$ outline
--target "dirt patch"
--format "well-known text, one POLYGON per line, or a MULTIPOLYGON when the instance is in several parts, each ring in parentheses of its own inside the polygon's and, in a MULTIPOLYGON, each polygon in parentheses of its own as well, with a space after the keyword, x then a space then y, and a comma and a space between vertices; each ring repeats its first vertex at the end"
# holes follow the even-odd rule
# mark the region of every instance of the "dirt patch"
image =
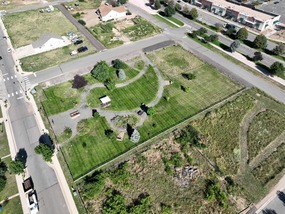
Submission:
POLYGON ((281 30, 279 31, 269 37, 272 39, 276 39, 277 40, 284 41, 285 43, 285 30, 281 30))
POLYGON ((85 9, 87 10, 83 10, 78 13, 81 13, 82 18, 86 23, 86 27, 91 27, 96 25, 100 23, 100 20, 98 16, 95 12, 96 12, 96 9, 85 9))

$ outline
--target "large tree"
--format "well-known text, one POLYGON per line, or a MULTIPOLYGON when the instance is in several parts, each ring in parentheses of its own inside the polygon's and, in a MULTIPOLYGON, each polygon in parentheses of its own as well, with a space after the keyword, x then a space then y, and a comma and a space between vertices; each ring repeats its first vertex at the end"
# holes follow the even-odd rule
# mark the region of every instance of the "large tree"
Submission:
POLYGON ((109 68, 108 64, 104 61, 100 61, 100 63, 99 61, 93 69, 92 69, 91 73, 94 78, 101 82, 102 82, 106 81, 109 77, 109 68))
POLYGON ((161 8, 161 5, 160 0, 155 0, 154 4, 154 8, 157 10, 161 8))
POLYGON ((255 47, 255 48, 264 49, 266 48, 267 44, 267 38, 263 35, 257 35, 254 41, 253 42, 253 43, 255 47))
POLYGON ((272 74, 278 74, 276 75, 280 74, 283 74, 285 69, 283 64, 279 62, 275 62, 270 66, 270 70, 272 74))
POLYGON ((189 13, 190 18, 194 20, 197 18, 198 18, 198 12, 196 8, 192 8, 189 13))
POLYGON ((51 149, 48 145, 41 143, 39 145, 34 148, 36 149, 34 149, 36 154, 38 154, 42 155, 44 160, 47 162, 51 162, 52 161, 53 151, 54 153, 53 149, 51 149))
POLYGON ((246 28, 242 28, 237 32, 236 37, 236 38, 242 41, 247 39, 248 35, 248 32, 246 28))
POLYGON ((280 55, 285 53, 285 44, 284 43, 280 43, 271 51, 276 55, 280 55))
POLYGON ((72 88, 74 88, 78 89, 83 87, 87 85, 87 82, 84 77, 79 75, 75 75, 74 78, 72 86, 72 88))
POLYGON ((17 159, 13 161, 9 164, 9 169, 11 173, 15 174, 19 174, 18 175, 24 172, 25 165, 24 164, 21 160, 17 160, 17 159))
POLYGON ((164 12, 165 16, 170 17, 175 14, 176 10, 175 12, 175 8, 169 5, 164 9, 164 12))

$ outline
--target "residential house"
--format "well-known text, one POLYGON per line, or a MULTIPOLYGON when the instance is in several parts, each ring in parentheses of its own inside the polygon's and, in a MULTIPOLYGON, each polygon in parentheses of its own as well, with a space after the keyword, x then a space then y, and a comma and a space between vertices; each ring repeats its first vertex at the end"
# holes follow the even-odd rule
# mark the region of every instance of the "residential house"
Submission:
POLYGON ((117 20, 118 19, 122 18, 126 16, 127 10, 124 6, 113 7, 112 5, 107 4, 103 4, 97 9, 96 14, 98 14, 101 21, 117 20))

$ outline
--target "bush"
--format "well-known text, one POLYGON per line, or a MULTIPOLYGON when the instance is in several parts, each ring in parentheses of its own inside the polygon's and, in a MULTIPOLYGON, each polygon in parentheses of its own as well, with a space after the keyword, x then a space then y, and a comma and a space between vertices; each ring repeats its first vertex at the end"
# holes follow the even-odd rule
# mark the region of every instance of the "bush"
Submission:
POLYGON ((285 53, 285 44, 281 43, 275 47, 272 51, 275 55, 281 55, 285 53))
POLYGON ((150 116, 152 116, 156 114, 156 109, 154 107, 150 107, 149 109, 148 107, 147 114, 150 116))
POLYGON ((206 28, 202 27, 196 31, 197 33, 197 35, 202 36, 205 34, 207 34, 207 32, 206 28))
POLYGON ((117 59, 113 60, 112 64, 113 62, 113 67, 116 69, 126 69, 127 67, 127 66, 124 62, 119 59, 117 59))
POLYGON ((116 135, 114 131, 110 129, 106 130, 105 131, 105 135, 111 140, 115 140, 116 139, 116 135))
POLYGON ((164 9, 164 13, 166 17, 170 17, 176 13, 175 9, 171 6, 169 5, 164 9))
POLYGON ((181 11, 182 9, 181 5, 178 3, 176 5, 175 3, 175 8, 177 11, 181 11))
POLYGON ((118 2, 122 5, 127 3, 127 0, 118 0, 118 2))
POLYGON ((76 19, 81 17, 81 14, 78 12, 72 16, 75 18, 76 18, 76 19))
POLYGON ((236 37, 236 39, 241 40, 241 41, 246 40, 248 36, 248 32, 246 28, 242 28, 237 32, 236 37))
POLYGON ((217 182, 210 180, 208 180, 206 184, 205 197, 206 195, 207 200, 212 201, 216 200, 218 202, 219 206, 224 207, 226 206, 228 201, 227 194, 223 191, 222 191, 220 186, 217 182))
POLYGON ((102 82, 106 81, 109 77, 110 76, 109 72, 109 68, 108 64, 104 61, 100 61, 100 63, 99 61, 93 69, 92 69, 91 73, 94 78, 101 82, 102 82))
POLYGON ((161 8, 160 0, 156 0, 154 3, 154 8, 157 10, 161 8))
POLYGON ((176 139, 176 141, 182 145, 198 146, 200 143, 199 144, 200 139, 198 135, 198 132, 192 126, 188 126, 183 130, 181 131, 179 136, 176 139))
POLYGON ((79 75, 75 75, 74 78, 72 86, 72 88, 74 88, 78 89, 83 87, 87 85, 87 82, 84 77, 79 75))
POLYGON ((93 199, 94 198, 101 193, 104 188, 105 184, 105 179, 103 175, 101 174, 99 174, 97 175, 89 181, 86 182, 83 187, 83 196, 89 199, 93 199))
POLYGON ((194 19, 198 18, 198 12, 196 8, 192 8, 189 12, 189 15, 192 20, 196 20, 194 19))
POLYGON ((105 81, 104 84, 108 90, 113 91, 116 87, 115 86, 115 82, 116 81, 109 79, 105 81))
POLYGON ((48 145, 40 143, 39 145, 34 148, 36 149, 34 149, 36 154, 42 155, 44 160, 47 162, 51 162, 52 160, 53 152, 54 152, 48 145))
POLYGON ((0 192, 5 188, 7 181, 7 180, 5 176, 0 176, 0 192))
POLYGON ((119 69, 118 74, 119 81, 120 80, 125 80, 126 79, 126 75, 123 69, 119 69))
POLYGON ((208 42, 212 42, 212 43, 216 41, 218 41, 219 37, 217 36, 219 35, 213 34, 212 35, 205 37, 205 40, 208 42))
POLYGON ((85 26, 86 24, 86 22, 84 20, 80 19, 78 21, 81 25, 85 26))
POLYGON ((255 52, 253 58, 252 59, 254 62, 259 61, 260 61, 264 58, 263 57, 261 52, 255 52))
POLYGON ((19 175, 20 174, 24 172, 24 167, 25 167, 24 163, 20 160, 15 160, 11 162, 9 166, 9 170, 11 173, 19 175))
POLYGON ((272 74, 283 75, 284 73, 284 71, 285 69, 283 64, 279 62, 275 62, 270 66, 270 70, 272 74))
POLYGON ((267 38, 263 35, 257 35, 254 41, 253 42, 253 43, 255 47, 256 48, 265 49, 267 45, 267 38))

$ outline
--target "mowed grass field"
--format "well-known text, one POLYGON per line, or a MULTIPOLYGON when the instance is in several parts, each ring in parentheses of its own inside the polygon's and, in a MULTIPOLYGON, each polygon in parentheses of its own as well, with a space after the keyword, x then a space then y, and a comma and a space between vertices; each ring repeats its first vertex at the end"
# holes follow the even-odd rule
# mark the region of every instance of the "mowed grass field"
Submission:
POLYGON ((42 97, 41 100, 46 112, 48 116, 63 112, 73 108, 80 102, 80 98, 81 93, 83 90, 83 88, 79 89, 76 89, 72 88, 72 83, 73 82, 69 81, 55 86, 44 89, 43 93, 41 93, 42 97))
POLYGON ((10 200, 4 205, 5 207, 1 212, 1 214, 21 214, 23 213, 20 198, 19 196, 16 197, 10 200))
POLYGON ((111 159, 135 145, 135 144, 131 142, 125 136, 125 140, 121 142, 114 140, 109 139, 105 134, 105 130, 109 130, 110 128, 104 116, 99 118, 92 118, 85 120, 81 121, 78 125, 78 135, 69 142, 64 146, 62 148, 73 178, 76 178, 86 173, 92 169, 100 164, 105 162, 111 159))
POLYGON ((65 17, 56 7, 54 12, 48 13, 40 13, 39 10, 41 9, 35 10, 22 12, 10 14, 6 14, 3 21, 8 32, 10 38, 15 49, 16 48, 30 44, 35 41, 39 38, 45 33, 53 33, 62 36, 71 31, 76 33, 76 29, 65 17))
POLYGON ((134 109, 140 107, 141 103, 145 103, 146 105, 150 102, 156 98, 158 87, 158 78, 153 69, 153 67, 149 66, 145 74, 134 82, 124 87, 114 89, 113 91, 110 91, 105 88, 95 88, 90 91, 87 97, 87 102, 89 106, 94 107, 98 107, 101 103, 99 98, 106 95, 110 97, 111 101, 111 105, 105 109, 116 110, 114 111, 129 110, 134 109))
POLYGON ((8 141, 7 137, 4 123, 1 123, 0 126, 0 158, 10 154, 10 150, 9 148, 8 141))
POLYGON ((172 80, 173 84, 164 87, 163 97, 155 107, 157 114, 148 118, 145 122, 142 127, 139 128, 141 135, 141 140, 145 140, 168 128, 169 128, 205 108, 238 91, 241 87, 225 76, 221 74, 218 70, 209 65, 205 64, 193 55, 178 46, 174 46, 166 49, 157 51, 148 55, 148 56, 161 71, 165 79, 172 80), (195 74, 196 78, 192 80, 187 80, 181 75, 184 73, 191 73, 195 74), (182 90, 181 86, 186 87, 190 87, 190 92, 186 92, 182 90))

